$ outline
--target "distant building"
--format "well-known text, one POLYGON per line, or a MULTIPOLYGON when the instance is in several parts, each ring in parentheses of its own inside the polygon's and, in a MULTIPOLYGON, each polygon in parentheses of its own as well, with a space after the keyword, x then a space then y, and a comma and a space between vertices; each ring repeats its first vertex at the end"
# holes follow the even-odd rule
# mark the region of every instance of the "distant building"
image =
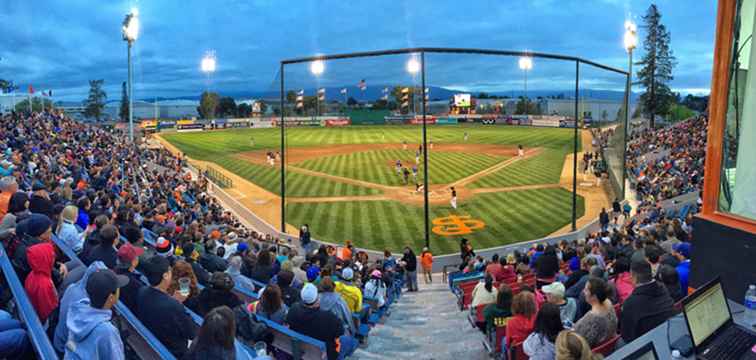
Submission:
MULTIPOLYGON (((620 100, 607 100, 599 99, 581 98, 578 103, 578 114, 581 119, 588 118, 600 122, 608 121, 612 122, 616 121, 620 110, 625 103, 620 100)), ((560 115, 568 117, 575 117, 575 99, 557 99, 545 98, 538 101, 539 108, 544 115, 560 115)), ((630 106, 632 114, 637 104, 631 102, 630 106)))
POLYGON ((4 94, 0 93, 0 112, 4 113, 9 112, 13 109, 16 104, 25 100, 28 99, 28 95, 19 93, 11 94, 4 94))

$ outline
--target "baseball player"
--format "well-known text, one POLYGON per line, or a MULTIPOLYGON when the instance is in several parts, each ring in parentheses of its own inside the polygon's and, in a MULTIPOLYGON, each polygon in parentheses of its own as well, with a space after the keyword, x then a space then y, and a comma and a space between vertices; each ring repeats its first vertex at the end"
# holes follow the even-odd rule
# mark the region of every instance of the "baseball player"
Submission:
POLYGON ((417 165, 413 165, 412 168, 412 173, 414 181, 417 182, 417 180, 418 170, 417 165))
POLYGON ((524 155, 524 149, 522 145, 520 145, 522 144, 518 145, 518 155, 519 157, 523 157, 524 155))
POLYGON ((464 134, 464 142, 467 142, 469 138, 469 136, 468 132, 465 131, 464 134))
POLYGON ((402 142, 403 150, 407 150, 407 144, 406 140, 403 140, 402 142))
POLYGON ((432 150, 433 148, 433 144, 432 140, 429 140, 428 146, 429 144, 429 149, 432 150))
POLYGON ((255 146, 255 142, 253 137, 250 137, 250 144, 253 148, 255 146))
POLYGON ((401 160, 397 159, 395 165, 397 174, 400 175, 401 175, 401 173, 402 165, 401 160))
POLYGON ((451 198, 450 203, 453 209, 457 210, 457 193, 454 187, 451 187, 451 198))
POLYGON ((420 160, 420 156, 421 150, 417 150, 416 153, 415 160, 416 158, 416 164, 419 164, 420 160))
POLYGON ((406 184, 408 184, 410 171, 408 168, 404 167, 403 166, 402 171, 405 185, 406 184))

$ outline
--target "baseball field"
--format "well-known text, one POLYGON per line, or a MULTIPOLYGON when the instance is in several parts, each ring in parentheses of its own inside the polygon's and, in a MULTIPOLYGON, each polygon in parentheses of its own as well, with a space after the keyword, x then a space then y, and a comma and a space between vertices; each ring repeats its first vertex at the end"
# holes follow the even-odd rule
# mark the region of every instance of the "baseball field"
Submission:
MULTIPOLYGON (((470 124, 466 125, 436 125, 428 127, 428 159, 430 242, 435 255, 458 251, 458 240, 465 236, 479 249, 540 238, 553 233, 571 222, 572 210, 571 182, 565 183, 564 172, 568 166, 571 175, 572 163, 565 158, 573 149, 573 129, 470 124), (457 209, 451 206, 452 186, 457 191, 457 209), (519 144, 523 147, 523 155, 518 154, 519 144)), ((380 250, 387 248, 397 252, 408 244, 418 253, 424 244, 424 204, 422 191, 417 191, 416 184, 423 182, 422 132, 418 125, 386 125, 385 126, 309 127, 286 128, 286 221, 294 227, 309 223, 314 238, 335 243, 351 240, 358 247, 380 250)), ((276 159, 272 167, 267 156, 280 150, 280 129, 234 129, 203 132, 162 134, 163 138, 192 159, 212 163, 250 182, 270 199, 280 196, 280 162, 276 159)), ((577 196, 577 217, 584 214, 583 197, 577 196)), ((280 202, 273 201, 264 206, 280 207, 280 202)), ((280 219, 265 219, 274 224, 280 223, 280 219)), ((253 199, 257 194, 239 194, 253 199)))

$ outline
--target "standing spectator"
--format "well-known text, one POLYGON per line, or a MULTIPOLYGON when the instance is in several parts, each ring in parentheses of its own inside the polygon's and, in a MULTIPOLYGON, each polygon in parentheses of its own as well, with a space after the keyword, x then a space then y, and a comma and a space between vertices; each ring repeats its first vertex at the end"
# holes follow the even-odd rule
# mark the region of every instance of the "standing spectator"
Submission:
POLYGON ((309 255, 312 251, 311 246, 311 235, 309 230, 309 226, 308 224, 304 224, 300 229, 299 240, 300 238, 300 245, 304 248, 305 252, 305 255, 309 255))
POLYGON ((87 233, 86 231, 81 233, 76 229, 75 222, 78 216, 78 210, 74 205, 69 205, 64 208, 58 224, 56 233, 59 239, 73 251, 78 252, 83 248, 84 239, 87 233))
POLYGON ((601 227, 601 231, 604 232, 608 230, 609 221, 610 221, 608 213, 607 213, 605 208, 602 208, 602 209, 599 215, 599 220, 601 227))
POLYGON ((45 323, 54 310, 58 307, 59 303, 57 292, 53 283, 52 272, 55 261, 55 251, 53 245, 49 242, 35 244, 27 249, 27 258, 31 271, 25 280, 24 285, 27 294, 39 318, 40 322, 45 323))
POLYGON ((136 296, 136 315, 139 319, 168 349, 178 359, 186 354, 189 340, 191 340, 196 336, 197 326, 185 311, 182 302, 187 298, 178 292, 168 295, 167 290, 172 282, 172 272, 169 262, 166 258, 155 255, 146 260, 143 266, 143 273, 147 278, 150 286, 141 288, 136 296))
POLYGON ((591 276, 585 286, 583 293, 586 302, 591 306, 591 310, 584 315, 575 323, 574 330, 581 335, 587 340, 591 347, 597 346, 617 333, 617 317, 612 302, 608 299, 610 290, 606 281, 598 277, 591 276))
POLYGON ((117 275, 108 269, 101 269, 91 274, 86 282, 86 292, 88 297, 80 300, 72 305, 66 322, 66 326, 69 332, 68 341, 65 347, 65 358, 86 360, 103 358, 119 360, 125 358, 123 345, 118 329, 111 323, 112 313, 111 309, 119 300, 119 289, 125 286, 130 281, 124 276, 117 275))
POLYGON ((621 205, 618 199, 616 198, 615 198, 612 204, 612 216, 614 219, 616 225, 617 218, 620 216, 621 212, 621 205))
POLYGON ((462 260, 462 264, 460 266, 460 270, 463 270, 468 263, 475 255, 475 253, 472 246, 466 238, 462 238, 460 241, 460 256, 462 260))
POLYGON ((559 360, 596 360, 603 359, 602 356, 593 354, 590 346, 586 340, 578 332, 567 330, 563 330, 558 334, 555 344, 555 358, 559 360))
POLYGON ((402 263, 404 267, 408 291, 413 292, 418 291, 417 278, 417 259, 414 253, 411 248, 405 246, 404 253, 402 259, 402 263))
POLYGON ((113 225, 108 224, 103 226, 99 233, 100 235, 100 244, 93 247, 91 249, 87 256, 85 263, 88 265, 95 261, 102 261, 109 269, 113 269, 116 267, 117 259, 117 251, 115 247, 115 244, 119 236, 117 228, 113 225))
POLYGON ((642 262, 633 262, 631 265, 631 273, 635 286, 632 294, 627 298, 622 307, 621 316, 622 318, 620 322, 622 339, 627 343, 632 341, 654 328, 665 321, 674 314, 672 299, 664 286, 653 279, 651 272, 651 265, 644 261, 642 262))
POLYGON ((498 289, 496 303, 488 305, 483 309, 483 314, 485 321, 485 328, 483 332, 490 333, 494 327, 505 326, 508 320, 508 318, 512 316, 511 308, 513 295, 512 290, 507 284, 501 284, 498 289))
POLYGON ((545 303, 540 309, 536 317, 533 332, 528 336, 523 344, 523 350, 530 360, 553 360, 555 357, 555 342, 558 335, 563 329, 559 306, 549 303, 545 303))
POLYGON ((687 297, 688 291, 688 282, 690 271, 690 259, 691 247, 690 243, 683 242, 676 244, 673 248, 672 254, 679 262, 676 268, 678 274, 681 290, 682 295, 687 297))
POLYGON ((333 313, 321 310, 319 304, 318 291, 314 284, 305 284, 301 292, 301 296, 302 302, 295 304, 290 310, 287 316, 286 321, 292 330, 325 342, 328 358, 330 360, 343 359, 351 353, 356 346, 353 339, 344 341, 346 337, 342 336, 344 332, 342 323, 333 313))
POLYGON ((512 347, 523 342, 533 330, 536 311, 536 304, 534 295, 532 292, 524 290, 515 295, 512 301, 512 311, 513 315, 506 325, 506 343, 508 347, 512 347))
POLYGON ((141 247, 137 247, 127 243, 123 245, 119 248, 117 253, 118 261, 115 271, 117 274, 125 276, 129 279, 129 283, 120 290, 120 301, 133 312, 135 308, 137 292, 144 286, 136 269, 139 264, 139 257, 145 252, 141 247))
POLYGON ((575 298, 565 298, 565 288, 563 284, 559 282, 554 282, 541 288, 541 291, 545 294, 547 302, 555 305, 559 307, 562 322, 570 327, 575 320, 575 316, 577 311, 577 304, 575 298))
POLYGON ((101 262, 95 262, 86 268, 85 272, 79 280, 71 285, 65 290, 60 302, 58 321, 54 332, 53 341, 53 345, 56 350, 61 353, 65 353, 65 345, 68 340, 69 334, 66 323, 69 310, 73 304, 88 297, 86 290, 87 282, 90 276, 99 270, 108 268, 101 262))
POLYGON ((356 332, 355 325, 352 317, 352 313, 340 295, 334 292, 335 283, 329 278, 323 278, 319 285, 320 295, 319 293, 320 310, 329 311, 341 320, 342 324, 348 335, 355 336, 356 332))
POLYGON ((421 265, 423 269, 423 277, 426 284, 432 283, 432 276, 433 256, 427 247, 424 247, 421 256, 421 265))
POLYGON ((234 287, 233 279, 226 272, 216 272, 211 275, 209 286, 201 290, 199 295, 195 298, 189 299, 185 302, 185 306, 201 316, 205 315, 218 306, 227 306, 233 309, 244 303, 231 291, 234 287))
POLYGON ((287 313, 288 313, 288 308, 282 300, 280 288, 276 284, 271 284, 266 286, 262 293, 259 301, 255 305, 255 313, 279 324, 283 324, 287 313))
POLYGON ((204 318, 203 323, 187 354, 183 359, 188 360, 202 360, 207 359, 230 360, 236 359, 234 341, 236 334, 236 325, 235 316, 232 310, 226 306, 220 306, 209 312, 204 318))
POLYGON ((341 295, 345 302, 353 313, 362 311, 362 291, 357 287, 352 285, 353 275, 353 270, 348 267, 341 270, 341 281, 337 282, 335 288, 336 292, 341 295))
POLYGON ((8 210, 11 197, 14 194, 18 191, 18 185, 15 178, 11 176, 5 176, 0 179, 0 219, 6 215, 9 211, 8 210))
POLYGON ((472 292, 472 298, 471 307, 475 308, 480 305, 484 305, 491 304, 495 302, 498 294, 498 290, 493 287, 493 277, 490 273, 486 274, 483 281, 477 283, 472 292))

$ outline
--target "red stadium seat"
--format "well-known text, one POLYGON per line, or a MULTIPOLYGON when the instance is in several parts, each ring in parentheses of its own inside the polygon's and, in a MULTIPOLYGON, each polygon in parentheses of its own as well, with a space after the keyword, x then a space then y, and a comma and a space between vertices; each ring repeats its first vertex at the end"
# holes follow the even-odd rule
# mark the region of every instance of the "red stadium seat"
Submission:
POLYGON ((524 353, 523 347, 523 343, 518 343, 516 344, 515 344, 509 348, 509 359, 507 360, 526 360, 530 358, 524 353))
POLYGON ((613 352, 618 341, 621 335, 616 335, 611 338, 603 343, 592 349, 592 352, 601 354, 606 357, 613 352))
POLYGON ((506 325, 502 326, 499 326, 495 327, 494 336, 495 345, 496 353, 501 353, 502 349, 502 345, 505 340, 506 334, 506 325))

